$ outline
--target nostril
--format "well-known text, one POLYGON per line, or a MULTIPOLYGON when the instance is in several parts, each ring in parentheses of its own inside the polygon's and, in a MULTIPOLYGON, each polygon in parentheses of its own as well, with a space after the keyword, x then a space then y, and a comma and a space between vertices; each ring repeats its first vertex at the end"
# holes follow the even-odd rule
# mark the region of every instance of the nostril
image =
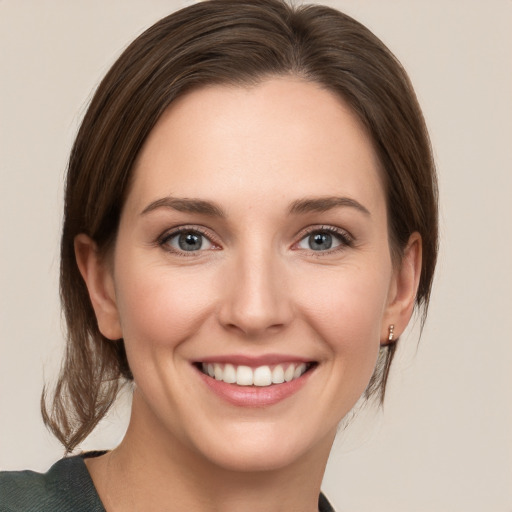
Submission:
POLYGON ((246 321, 238 324, 232 323, 225 324, 224 327, 226 330, 251 338, 257 338, 263 336, 267 336, 271 334, 277 333, 286 327, 284 323, 266 324, 261 324, 254 322, 246 321))
POLYGON ((290 298, 286 293, 286 288, 279 279, 274 279, 271 270, 265 271, 265 267, 268 263, 257 262, 253 260, 253 265, 249 268, 243 267, 238 274, 239 278, 235 279, 231 282, 227 281, 219 303, 218 318, 223 327, 233 332, 237 331, 249 336, 256 336, 261 333, 270 331, 275 332, 288 325, 293 316, 293 308, 290 302, 290 298))

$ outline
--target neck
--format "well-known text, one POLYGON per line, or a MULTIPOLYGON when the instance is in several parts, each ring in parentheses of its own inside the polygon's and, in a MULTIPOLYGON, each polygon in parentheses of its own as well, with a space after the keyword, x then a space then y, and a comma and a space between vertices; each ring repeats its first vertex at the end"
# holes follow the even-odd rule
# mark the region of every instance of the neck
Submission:
POLYGON ((171 435, 138 411, 143 406, 135 395, 131 421, 127 433, 120 446, 94 463, 90 461, 88 465, 101 498, 108 512, 143 510, 148 512, 193 510, 199 512, 233 512, 243 510, 255 512, 279 512, 291 510, 299 512, 313 512, 318 510, 318 499, 322 478, 334 435, 292 463, 278 468, 271 468, 254 471, 241 471, 222 467, 207 459, 171 435))

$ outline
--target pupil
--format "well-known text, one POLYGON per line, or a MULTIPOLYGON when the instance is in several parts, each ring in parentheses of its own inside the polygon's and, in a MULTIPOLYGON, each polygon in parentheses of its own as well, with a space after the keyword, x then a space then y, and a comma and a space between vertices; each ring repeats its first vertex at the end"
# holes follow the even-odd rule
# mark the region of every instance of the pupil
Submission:
POLYGON ((201 236, 193 233, 188 233, 180 235, 179 240, 179 245, 182 250, 187 251, 200 250, 202 243, 201 236))
POLYGON ((310 236, 310 245, 313 250, 326 250, 331 248, 332 244, 332 235, 325 233, 318 233, 310 236))

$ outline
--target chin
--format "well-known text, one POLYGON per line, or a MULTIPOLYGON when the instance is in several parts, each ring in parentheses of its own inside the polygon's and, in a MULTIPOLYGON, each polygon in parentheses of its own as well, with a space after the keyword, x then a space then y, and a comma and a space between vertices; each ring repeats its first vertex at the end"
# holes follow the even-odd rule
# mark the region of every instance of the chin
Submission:
POLYGON ((326 433, 322 431, 322 440, 318 442, 318 433, 315 437, 305 430, 298 431, 295 424, 294 428, 282 428, 274 423, 266 424, 242 424, 235 432, 225 433, 214 440, 198 440, 196 447, 212 464, 225 470, 241 473, 279 471, 287 468, 306 463, 321 452, 327 457, 336 433, 336 427, 326 433), (203 447, 197 446, 204 443, 203 447))

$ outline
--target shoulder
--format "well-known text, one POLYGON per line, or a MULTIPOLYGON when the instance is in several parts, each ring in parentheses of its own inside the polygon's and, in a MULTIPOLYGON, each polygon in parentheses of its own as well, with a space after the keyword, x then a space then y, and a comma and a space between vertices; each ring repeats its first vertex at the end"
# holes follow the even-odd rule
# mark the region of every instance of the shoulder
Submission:
POLYGON ((335 512, 334 509, 327 499, 323 493, 321 493, 319 497, 318 507, 319 511, 320 512, 335 512))
POLYGON ((9 472, 0 472, 0 512, 28 511, 35 510, 36 504, 41 504, 41 498, 45 493, 45 475, 40 474, 32 471, 13 471, 9 472))
POLYGON ((53 465, 48 472, 43 474, 32 471, 20 471, 0 472, 0 512, 72 512, 104 512, 104 511, 82 457, 76 456, 62 459, 53 465))

